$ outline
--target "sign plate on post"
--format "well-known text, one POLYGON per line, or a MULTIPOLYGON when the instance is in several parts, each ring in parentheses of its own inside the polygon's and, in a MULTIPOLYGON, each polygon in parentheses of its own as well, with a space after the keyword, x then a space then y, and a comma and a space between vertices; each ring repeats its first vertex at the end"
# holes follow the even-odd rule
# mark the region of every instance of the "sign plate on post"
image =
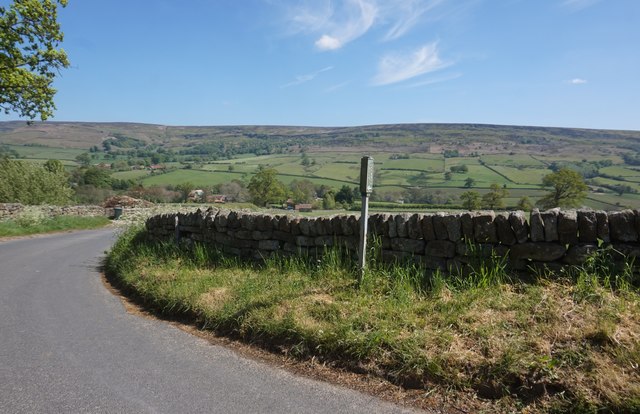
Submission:
POLYGON ((361 159, 360 184, 360 190, 361 194, 371 194, 373 189, 373 179, 374 173, 373 169, 374 159, 371 157, 366 156, 361 159))

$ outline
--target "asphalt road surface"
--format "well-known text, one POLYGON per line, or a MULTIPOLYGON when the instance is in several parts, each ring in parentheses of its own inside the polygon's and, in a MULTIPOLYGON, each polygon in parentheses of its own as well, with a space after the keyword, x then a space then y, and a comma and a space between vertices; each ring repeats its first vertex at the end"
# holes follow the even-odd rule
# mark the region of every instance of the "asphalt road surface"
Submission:
POLYGON ((294 375, 266 364, 242 357, 223 347, 214 345, 163 322, 128 314, 120 301, 102 285, 98 268, 101 259, 115 238, 112 229, 69 233, 0 242, 0 412, 5 413, 346 413, 404 412, 408 410, 353 391, 294 375))

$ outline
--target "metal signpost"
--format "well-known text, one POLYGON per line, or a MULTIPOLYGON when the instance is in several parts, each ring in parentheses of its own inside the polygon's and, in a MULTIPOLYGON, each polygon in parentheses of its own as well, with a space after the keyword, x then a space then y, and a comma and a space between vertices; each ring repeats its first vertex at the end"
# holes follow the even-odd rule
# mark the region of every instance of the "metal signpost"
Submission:
POLYGON ((358 285, 362 284, 362 279, 364 274, 366 257, 366 245, 368 230, 368 209, 369 197, 373 189, 373 184, 374 168, 373 170, 374 160, 372 157, 366 156, 361 159, 360 184, 360 190, 362 197, 362 208, 360 220, 360 234, 359 257, 359 268, 358 285))

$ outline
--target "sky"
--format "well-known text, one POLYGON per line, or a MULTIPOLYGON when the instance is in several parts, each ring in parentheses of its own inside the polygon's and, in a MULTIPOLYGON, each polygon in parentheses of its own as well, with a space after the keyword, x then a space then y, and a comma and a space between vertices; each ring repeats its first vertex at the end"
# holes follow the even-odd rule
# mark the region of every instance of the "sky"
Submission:
MULTIPOLYGON (((65 35, 63 45, 72 63, 56 80, 56 121, 135 122, 169 125, 272 125, 347 126, 398 123, 471 123, 640 130, 640 0, 97 0, 71 0, 58 17, 65 35)), ((17 118, 0 114, 0 121, 17 118)))

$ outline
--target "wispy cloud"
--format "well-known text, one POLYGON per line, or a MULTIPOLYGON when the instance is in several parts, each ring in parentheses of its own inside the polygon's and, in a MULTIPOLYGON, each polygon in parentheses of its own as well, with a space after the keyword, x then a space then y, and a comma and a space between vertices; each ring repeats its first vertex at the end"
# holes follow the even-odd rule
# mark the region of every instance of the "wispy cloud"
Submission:
POLYGON ((378 9, 376 0, 343 0, 339 1, 323 0, 313 0, 302 4, 290 11, 290 19, 293 23, 297 31, 312 33, 319 33, 320 37, 315 42, 315 46, 321 50, 333 50, 341 48, 347 43, 361 36, 369 30, 377 18, 378 9))
POLYGON ((453 63, 444 61, 439 57, 438 42, 432 42, 421 47, 409 53, 395 53, 386 55, 380 60, 377 73, 371 82, 375 85, 386 85, 401 82, 421 75, 439 70, 451 65, 453 63))
POLYGON ((587 82, 587 80, 580 78, 575 78, 568 81, 568 82, 573 85, 577 85, 586 84, 587 82))
POLYGON ((424 19, 426 14, 437 7, 452 0, 308 0, 289 10, 289 19, 293 26, 293 31, 318 35, 314 43, 315 47, 323 51, 339 49, 362 36, 375 27, 388 28, 382 39, 386 41, 394 40, 403 36, 424 19))
POLYGON ((319 74, 333 69, 333 66, 329 66, 307 74, 295 76, 295 80, 281 86, 281 88, 285 88, 302 84, 310 81, 316 78, 319 74))
POLYGON ((333 85, 325 89, 324 93, 329 93, 334 92, 343 88, 349 84, 350 82, 348 81, 346 81, 335 85, 333 85))
POLYGON ((432 84, 440 83, 452 80, 457 79, 463 76, 462 73, 453 73, 446 75, 442 76, 428 79, 418 82, 412 83, 406 86, 409 88, 413 88, 431 85, 432 84))
POLYGON ((601 1, 602 0, 563 0, 561 4, 561 6, 569 9, 573 11, 576 11, 584 9, 593 5, 601 1))
POLYGON ((402 1, 396 1, 388 2, 389 9, 383 14, 393 15, 395 22, 385 35, 384 40, 393 40, 401 37, 411 30, 417 24, 422 20, 424 15, 429 11, 435 8, 445 2, 445 0, 432 0, 428 1, 414 0, 406 0, 402 1))

